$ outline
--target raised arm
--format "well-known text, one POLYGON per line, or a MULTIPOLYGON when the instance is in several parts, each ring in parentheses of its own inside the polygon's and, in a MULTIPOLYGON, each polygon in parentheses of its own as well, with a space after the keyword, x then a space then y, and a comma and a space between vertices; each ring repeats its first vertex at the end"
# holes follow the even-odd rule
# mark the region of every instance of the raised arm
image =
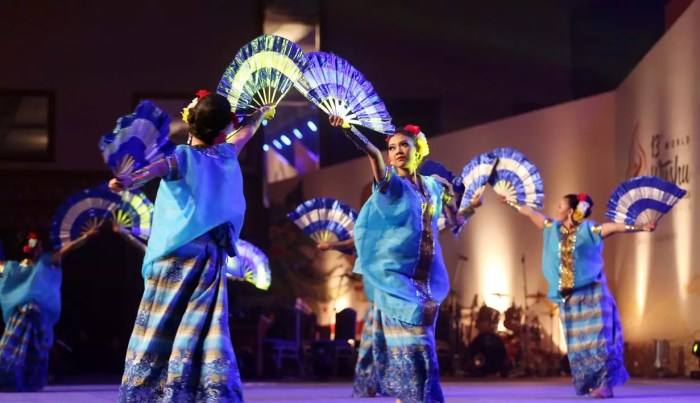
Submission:
POLYGON ((384 179, 385 173, 385 164, 381 152, 361 133, 355 128, 344 122, 342 118, 335 116, 330 116, 329 120, 332 126, 338 127, 338 126, 342 127, 345 135, 355 144, 357 148, 365 153, 369 159, 375 182, 378 183, 384 179))
POLYGON ((227 136, 226 140, 227 142, 236 146, 237 152, 239 155, 243 148, 256 133, 264 119, 271 119, 275 116, 275 111, 274 107, 268 106, 264 106, 258 110, 252 115, 249 123, 227 136))
POLYGON ((526 205, 520 205, 516 203, 510 201, 506 201, 505 198, 500 199, 505 203, 512 207, 522 215, 528 217, 533 224, 540 230, 544 229, 545 223, 547 221, 553 221, 552 219, 526 205))
POLYGON ((170 171, 177 169, 177 159, 174 154, 165 158, 159 160, 144 168, 134 172, 127 176, 112 178, 109 183, 109 188, 114 191, 121 191, 126 190, 132 187, 144 184, 155 178, 166 176, 170 171))
POLYGON ((656 222, 652 221, 644 225, 629 225, 622 223, 607 222, 600 224, 601 237, 605 238, 612 235, 619 233, 642 232, 653 232, 656 228, 656 222))

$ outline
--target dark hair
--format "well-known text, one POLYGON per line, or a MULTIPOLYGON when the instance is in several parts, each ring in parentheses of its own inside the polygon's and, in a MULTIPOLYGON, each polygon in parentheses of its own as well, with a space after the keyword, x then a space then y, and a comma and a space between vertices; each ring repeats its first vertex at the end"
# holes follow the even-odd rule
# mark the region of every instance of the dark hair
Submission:
POLYGON ((198 101, 196 105, 190 109, 188 117, 189 131, 194 136, 208 144, 212 144, 224 128, 232 122, 231 113, 231 107, 229 102, 224 96, 214 93, 207 95, 198 101))
MULTIPOLYGON (((564 196, 564 197, 569 205, 569 207, 575 210, 578 205, 579 201, 579 195, 575 194, 568 194, 564 196)), ((589 205, 589 207, 585 213, 583 218, 588 218, 591 214, 594 203, 591 197, 586 194, 586 201, 589 205)))

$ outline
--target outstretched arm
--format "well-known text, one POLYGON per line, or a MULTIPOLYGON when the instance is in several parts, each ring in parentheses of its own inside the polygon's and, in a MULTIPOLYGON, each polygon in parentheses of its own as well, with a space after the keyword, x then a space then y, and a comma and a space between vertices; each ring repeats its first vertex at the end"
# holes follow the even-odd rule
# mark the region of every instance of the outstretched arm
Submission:
POLYGON ((52 260, 55 265, 58 265, 63 257, 64 256, 71 251, 76 249, 84 245, 88 239, 99 233, 99 228, 95 227, 97 228, 92 228, 82 235, 76 239, 65 244, 60 250, 56 251, 52 254, 52 260))
POLYGON ((520 214, 525 216, 529 218, 532 223, 540 230, 544 229, 546 221, 553 221, 552 219, 526 205, 520 205, 516 203, 510 201, 506 201, 505 198, 500 199, 505 203, 517 210, 520 214))
POLYGON ((237 152, 239 155, 243 148, 256 133, 264 119, 272 119, 275 114, 275 109, 271 106, 264 106, 257 110, 252 115, 249 123, 227 136, 226 140, 227 142, 236 146, 237 152))
POLYGON ((326 251, 330 249, 338 250, 339 249, 354 249, 355 247, 354 238, 350 238, 344 241, 330 242, 317 242, 317 248, 322 251, 326 251))
POLYGON ((601 237, 605 238, 612 235, 619 233, 640 232, 653 232, 656 228, 656 222, 653 221, 643 225, 629 225, 622 223, 607 222, 600 225, 601 237))
POLYGON ((119 234, 126 242, 140 250, 144 252, 146 251, 146 245, 135 237, 130 233, 126 231, 122 230, 121 226, 114 222, 113 221, 112 226, 113 232, 119 234))
POLYGON ((332 126, 338 127, 338 126, 342 127, 344 133, 356 146, 360 150, 364 152, 369 158, 375 182, 379 183, 384 179, 385 173, 385 164, 381 152, 361 133, 355 128, 344 122, 342 118, 337 116, 330 116, 329 120, 332 126))
POLYGON ((130 189, 130 188, 144 184, 155 178, 167 176, 170 171, 177 169, 177 159, 174 154, 159 160, 127 176, 117 177, 110 180, 109 185, 110 189, 117 192, 130 189))

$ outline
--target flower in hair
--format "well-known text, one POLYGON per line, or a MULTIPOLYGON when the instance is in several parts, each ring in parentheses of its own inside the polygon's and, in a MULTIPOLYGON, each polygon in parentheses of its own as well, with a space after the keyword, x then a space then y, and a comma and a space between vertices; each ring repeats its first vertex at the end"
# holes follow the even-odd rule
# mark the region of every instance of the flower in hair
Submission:
POLYGON ((419 126, 415 125, 405 125, 404 128, 404 130, 414 135, 414 136, 418 136, 421 132, 421 130, 419 126))
POLYGON ((585 193, 581 193, 577 195, 578 203, 572 217, 575 222, 581 222, 585 217, 590 207, 590 203, 588 201, 588 195, 585 193))
POLYGON ((190 109, 195 107, 201 99, 212 93, 203 89, 201 89, 196 92, 197 97, 192 100, 182 111, 182 119, 185 123, 189 123, 189 117, 190 109))

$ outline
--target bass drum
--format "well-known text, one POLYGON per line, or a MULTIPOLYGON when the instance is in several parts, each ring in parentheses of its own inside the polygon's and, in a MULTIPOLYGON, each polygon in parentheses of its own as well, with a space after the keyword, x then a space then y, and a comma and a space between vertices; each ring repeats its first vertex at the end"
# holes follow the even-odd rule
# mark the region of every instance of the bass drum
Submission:
POLYGON ((468 358, 469 356, 468 367, 469 373, 473 376, 480 377, 497 373, 503 376, 507 375, 506 362, 507 357, 505 344, 497 334, 493 333, 482 333, 474 339, 468 348, 468 358))

